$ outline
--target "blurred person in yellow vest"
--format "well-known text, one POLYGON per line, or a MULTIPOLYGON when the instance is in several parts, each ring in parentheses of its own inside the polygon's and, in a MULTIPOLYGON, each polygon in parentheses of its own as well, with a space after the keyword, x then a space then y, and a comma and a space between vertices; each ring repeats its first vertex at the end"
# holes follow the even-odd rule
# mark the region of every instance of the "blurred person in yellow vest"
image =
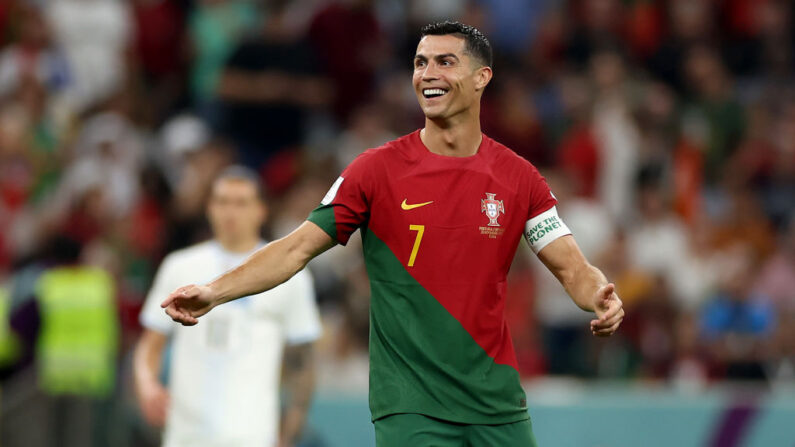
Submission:
POLYGON ((52 250, 56 265, 42 273, 34 287, 39 310, 40 324, 34 356, 40 389, 51 398, 48 414, 52 430, 49 434, 49 445, 61 447, 101 447, 111 445, 109 420, 112 396, 115 386, 119 333, 114 280, 106 271, 95 267, 84 265, 79 262, 82 246, 68 237, 57 237, 52 250))
POLYGON ((41 321, 41 325, 35 352, 40 387, 46 392, 53 395, 65 395, 86 396, 102 398, 111 395, 115 382, 119 327, 116 308, 114 280, 107 272, 99 268, 77 264, 80 246, 64 238, 59 251, 65 256, 64 263, 44 272, 36 283, 36 291, 41 321))
POLYGON ((23 301, 11 303, 9 331, 18 341, 20 358, 11 365, 2 414, 3 424, 0 442, 3 446, 50 447, 103 447, 112 445, 113 397, 115 393, 119 344, 119 325, 114 278, 105 271, 81 262, 82 244, 67 236, 55 235, 45 246, 45 251, 33 262, 41 266, 41 273, 32 280, 23 301))

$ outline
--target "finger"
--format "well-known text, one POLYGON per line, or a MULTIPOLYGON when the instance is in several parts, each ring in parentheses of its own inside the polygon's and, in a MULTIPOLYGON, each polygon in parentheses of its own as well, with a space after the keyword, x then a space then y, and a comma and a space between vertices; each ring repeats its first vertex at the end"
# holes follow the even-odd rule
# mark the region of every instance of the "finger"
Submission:
POLYGON ((608 283, 600 288, 598 293, 602 298, 603 300, 607 300, 611 298, 615 290, 615 285, 612 283, 608 283))
POLYGON ((616 324, 610 327, 592 331, 592 334, 599 337, 604 337, 609 336, 616 332, 619 326, 620 326, 620 322, 617 322, 616 324))
POLYGON ((179 299, 192 298, 198 295, 197 292, 197 288, 192 285, 184 286, 177 289, 173 292, 161 303, 161 307, 165 308, 176 300, 179 299))
POLYGON ((178 299, 185 297, 185 287, 181 287, 172 292, 161 304, 161 308, 165 308, 172 304, 178 299))
POLYGON ((179 311, 178 311, 174 305, 171 305, 165 309, 165 311, 169 317, 171 317, 174 321, 178 322, 183 318, 183 314, 179 311))
POLYGON ((596 319, 598 320, 592 320, 591 325, 592 330, 596 330, 605 328, 609 327, 622 320, 625 314, 624 309, 619 308, 618 312, 610 318, 596 319))
POLYGON ((621 321, 618 321, 613 325, 607 328, 592 331, 593 334, 600 337, 604 337, 612 335, 617 330, 621 323, 621 321))
POLYGON ((160 304, 161 308, 168 308, 174 301, 179 295, 175 292, 173 292, 160 304))
POLYGON ((187 316, 182 320, 179 322, 184 326, 193 326, 197 324, 198 324, 198 319, 195 318, 191 316, 187 316))
POLYGON ((180 323, 184 326, 192 326, 197 324, 198 320, 189 313, 189 311, 183 311, 179 320, 177 321, 180 323))
POLYGON ((171 317, 173 321, 180 323, 187 326, 195 325, 198 321, 188 313, 179 309, 174 305, 167 307, 165 312, 171 317))
POLYGON ((602 315, 599 316, 598 321, 602 323, 609 320, 613 318, 623 310, 622 307, 623 307, 621 303, 617 301, 609 301, 607 307, 607 308, 602 315))

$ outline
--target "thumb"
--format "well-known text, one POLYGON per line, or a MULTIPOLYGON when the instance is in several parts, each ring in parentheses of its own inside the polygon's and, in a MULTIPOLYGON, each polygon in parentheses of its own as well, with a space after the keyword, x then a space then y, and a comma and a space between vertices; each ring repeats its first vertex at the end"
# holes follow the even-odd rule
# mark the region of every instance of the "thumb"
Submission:
POLYGON ((598 295, 600 299, 600 304, 603 304, 611 298, 615 290, 615 286, 613 283, 609 283, 599 288, 598 295))

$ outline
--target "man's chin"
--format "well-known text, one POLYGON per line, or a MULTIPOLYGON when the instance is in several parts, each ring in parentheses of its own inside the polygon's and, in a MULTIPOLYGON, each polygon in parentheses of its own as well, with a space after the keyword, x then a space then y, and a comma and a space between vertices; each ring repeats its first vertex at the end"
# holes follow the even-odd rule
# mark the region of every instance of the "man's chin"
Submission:
POLYGON ((444 111, 439 108, 425 107, 427 108, 423 108, 423 112, 426 118, 431 119, 440 119, 445 117, 445 115, 444 111))

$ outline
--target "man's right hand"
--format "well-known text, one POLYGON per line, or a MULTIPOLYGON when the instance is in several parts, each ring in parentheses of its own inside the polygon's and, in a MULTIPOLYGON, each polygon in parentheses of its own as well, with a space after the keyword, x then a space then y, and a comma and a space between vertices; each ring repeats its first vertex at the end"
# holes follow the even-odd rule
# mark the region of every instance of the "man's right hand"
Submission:
POLYGON ((138 396, 142 413, 146 421, 154 427, 161 428, 165 426, 168 410, 170 403, 170 396, 167 390, 160 383, 152 382, 138 386, 138 396))
POLYGON ((198 318, 211 310, 217 304, 212 290, 209 286, 197 285, 189 285, 178 288, 167 297, 160 306, 165 309, 166 313, 175 321, 180 323, 185 326, 191 326, 198 323, 198 318))

